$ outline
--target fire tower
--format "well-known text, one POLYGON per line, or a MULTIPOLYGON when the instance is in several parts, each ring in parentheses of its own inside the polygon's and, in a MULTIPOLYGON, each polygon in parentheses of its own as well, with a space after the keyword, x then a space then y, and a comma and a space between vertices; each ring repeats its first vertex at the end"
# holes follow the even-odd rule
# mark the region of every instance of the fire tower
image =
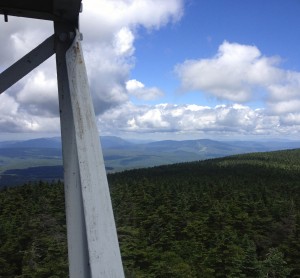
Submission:
POLYGON ((120 278, 124 277, 117 235, 103 157, 98 134, 93 106, 90 94, 86 70, 81 45, 82 37, 78 29, 79 14, 82 6, 81 0, 0 0, 0 12, 4 17, 4 21, 9 23, 9 16, 15 16, 54 21, 54 34, 47 39, 26 55, 0 74, 0 93, 3 92, 55 53, 56 59, 60 118, 63 155, 65 194, 68 244, 69 272, 71 278, 105 277, 114 278, 120 278))

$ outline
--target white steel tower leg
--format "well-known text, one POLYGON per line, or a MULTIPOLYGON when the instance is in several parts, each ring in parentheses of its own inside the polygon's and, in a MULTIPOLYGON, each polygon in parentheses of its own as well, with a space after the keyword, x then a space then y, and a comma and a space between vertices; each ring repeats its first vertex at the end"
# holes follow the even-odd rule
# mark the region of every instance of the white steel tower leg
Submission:
MULTIPOLYGON (((95 118, 81 46, 78 31, 72 44, 67 50, 63 42, 56 42, 57 67, 60 107, 61 126, 63 149, 65 190, 68 238, 69 261, 70 277, 93 277, 120 278, 124 277, 112 207, 103 158, 95 118)), ((55 27, 56 33, 60 31, 59 23, 55 27)))
MULTIPOLYGON (((68 251, 69 263, 69 275, 71 278, 80 277, 87 278, 91 277, 89 266, 89 260, 83 208, 83 202, 82 198, 80 177, 78 159, 74 122, 70 95, 68 73, 67 75, 66 57, 65 55, 68 44, 57 40, 56 47, 56 53, 57 73, 59 97, 59 102, 61 126, 63 153, 64 177, 65 201, 67 228, 68 251)), ((57 33, 63 31, 62 29, 57 27, 56 29, 57 33)))

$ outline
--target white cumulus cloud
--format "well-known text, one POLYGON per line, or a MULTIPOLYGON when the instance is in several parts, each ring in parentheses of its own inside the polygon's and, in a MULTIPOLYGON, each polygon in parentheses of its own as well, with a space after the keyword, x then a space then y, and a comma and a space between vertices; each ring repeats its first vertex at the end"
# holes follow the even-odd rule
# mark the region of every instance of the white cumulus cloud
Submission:
POLYGON ((129 94, 134 96, 138 98, 138 99, 147 100, 152 100, 157 99, 163 96, 163 92, 157 88, 155 87, 146 88, 144 84, 139 81, 132 79, 133 80, 128 80, 126 83, 126 88, 129 94))
POLYGON ((120 30, 115 36, 115 45, 114 45, 116 52, 117 55, 132 55, 134 51, 133 43, 134 41, 134 36, 133 34, 128 27, 124 27, 120 29, 120 30))
POLYGON ((197 137, 207 137, 212 136, 215 138, 236 138, 242 136, 283 136, 300 133, 300 118, 299 114, 290 114, 287 116, 271 115, 264 109, 253 109, 245 105, 238 104, 226 105, 219 105, 212 107, 196 105, 181 104, 183 105, 167 104, 149 105, 137 106, 130 102, 126 102, 118 107, 107 111, 98 118, 99 127, 103 134, 127 134, 128 137, 132 137, 137 133, 142 134, 149 138, 153 134, 163 134, 169 138, 174 138, 175 134, 188 138, 192 134, 197 137))
POLYGON ((217 122, 219 127, 223 124, 228 127, 231 122, 232 128, 235 129, 243 124, 241 131, 243 133, 246 127, 251 128, 255 125, 255 129, 258 134, 272 134, 283 133, 288 131, 292 133, 297 132, 299 123, 300 89, 300 72, 287 70, 280 67, 280 57, 265 57, 256 46, 244 45, 236 43, 223 42, 220 46, 217 53, 214 57, 210 58, 194 60, 188 60, 183 63, 176 66, 175 70, 181 82, 183 91, 197 91, 217 98, 223 100, 240 103, 246 103, 253 100, 260 100, 266 104, 263 114, 259 113, 259 118, 257 113, 253 111, 244 116, 244 112, 233 107, 222 109, 218 112, 217 122), (268 129, 269 125, 273 126, 273 131, 268 129), (293 125, 294 130, 290 130, 293 125))
POLYGON ((219 99, 228 100, 235 102, 246 102, 252 99, 254 90, 259 86, 265 88, 282 78, 283 72, 277 66, 278 58, 274 57, 264 57, 257 47, 232 43, 226 41, 219 47, 217 55, 209 59, 188 60, 183 63, 176 66, 175 70, 181 81, 183 90, 188 91, 200 91, 214 96, 219 99))

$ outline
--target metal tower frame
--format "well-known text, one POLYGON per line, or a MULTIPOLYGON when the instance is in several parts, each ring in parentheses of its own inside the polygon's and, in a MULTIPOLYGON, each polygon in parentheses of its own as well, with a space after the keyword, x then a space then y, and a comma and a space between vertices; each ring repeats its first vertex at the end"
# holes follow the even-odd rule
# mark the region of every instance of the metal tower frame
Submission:
POLYGON ((81 7, 81 0, 0 0, 0 14, 4 14, 4 21, 8 22, 9 16, 19 16, 54 21, 54 34, 22 58, 0 74, 0 94, 54 54, 56 54, 57 74, 63 157, 67 228, 69 267, 70 278, 92 278, 101 277, 114 278, 122 278, 124 275, 113 213, 103 157, 98 134, 93 106, 90 94, 87 75, 81 45, 81 35, 78 30, 78 20, 81 7))

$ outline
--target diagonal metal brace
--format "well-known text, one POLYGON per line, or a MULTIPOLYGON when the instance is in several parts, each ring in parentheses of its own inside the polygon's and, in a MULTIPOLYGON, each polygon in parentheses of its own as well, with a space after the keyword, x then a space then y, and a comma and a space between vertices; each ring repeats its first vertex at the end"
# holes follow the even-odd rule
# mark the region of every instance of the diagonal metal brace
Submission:
POLYGON ((2 93, 22 78, 35 68, 45 61, 55 53, 55 37, 56 36, 52 35, 34 49, 20 59, 0 74, 0 94, 2 93))

